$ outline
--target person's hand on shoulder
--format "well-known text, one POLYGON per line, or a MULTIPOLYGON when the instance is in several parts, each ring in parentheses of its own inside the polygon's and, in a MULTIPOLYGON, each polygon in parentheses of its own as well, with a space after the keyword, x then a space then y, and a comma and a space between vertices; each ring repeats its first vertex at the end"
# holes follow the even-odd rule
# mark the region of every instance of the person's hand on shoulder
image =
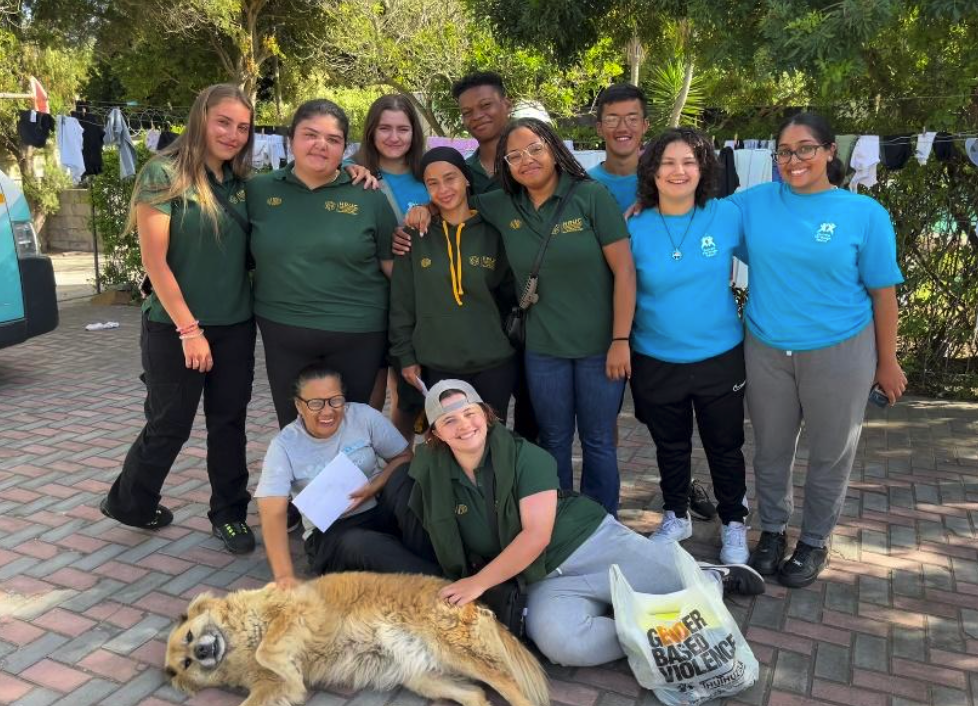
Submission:
POLYGON ((380 188, 380 180, 371 173, 369 169, 361 165, 353 164, 349 164, 345 168, 352 178, 352 183, 357 184, 362 181, 364 190, 376 190, 380 188))

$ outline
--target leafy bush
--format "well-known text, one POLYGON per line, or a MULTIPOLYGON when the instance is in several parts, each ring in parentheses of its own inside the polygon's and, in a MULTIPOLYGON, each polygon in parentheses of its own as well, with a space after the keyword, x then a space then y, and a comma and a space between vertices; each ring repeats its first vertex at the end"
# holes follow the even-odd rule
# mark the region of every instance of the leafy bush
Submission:
MULTIPOLYGON (((95 215, 92 225, 104 245, 104 259, 100 259, 102 284, 109 288, 128 289, 135 298, 138 294, 138 283, 143 271, 137 234, 133 232, 123 233, 135 178, 121 179, 118 153, 116 148, 103 152, 103 171, 93 181, 91 187, 91 198, 94 205, 95 215)), ((143 144, 137 144, 137 171, 153 155, 143 144)))

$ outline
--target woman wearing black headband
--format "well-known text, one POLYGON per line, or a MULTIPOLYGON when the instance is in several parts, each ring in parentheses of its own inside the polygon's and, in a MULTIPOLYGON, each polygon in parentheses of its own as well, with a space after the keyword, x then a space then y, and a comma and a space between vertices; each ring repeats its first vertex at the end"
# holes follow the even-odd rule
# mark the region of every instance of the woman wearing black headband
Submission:
POLYGON ((500 310, 507 310, 515 295, 512 276, 498 231, 469 206, 468 197, 472 176, 461 154, 451 147, 438 147, 428 151, 422 160, 423 180, 437 213, 428 230, 433 237, 417 239, 410 253, 396 257, 393 271, 389 332, 392 356, 398 363, 405 379, 421 389, 445 378, 462 379, 470 383, 504 420, 517 375, 515 352, 503 331, 500 310))

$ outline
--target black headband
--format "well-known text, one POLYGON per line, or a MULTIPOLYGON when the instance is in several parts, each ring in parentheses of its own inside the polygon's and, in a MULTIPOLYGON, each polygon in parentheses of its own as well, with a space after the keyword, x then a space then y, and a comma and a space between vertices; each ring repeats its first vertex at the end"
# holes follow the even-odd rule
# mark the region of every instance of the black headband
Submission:
POLYGON ((426 167, 435 162, 447 162, 458 168, 469 183, 472 184, 472 176, 469 168, 460 152, 454 148, 446 146, 438 146, 427 151, 423 156, 421 163, 422 175, 426 167))

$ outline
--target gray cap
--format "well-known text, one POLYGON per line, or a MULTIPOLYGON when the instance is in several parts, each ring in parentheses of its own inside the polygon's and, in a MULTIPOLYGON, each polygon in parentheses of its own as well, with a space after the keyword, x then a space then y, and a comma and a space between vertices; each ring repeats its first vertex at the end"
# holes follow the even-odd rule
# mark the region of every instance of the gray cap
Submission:
POLYGON ((476 390, 467 382, 455 379, 445 379, 437 383, 430 388, 425 399, 425 412, 429 425, 434 426, 437 419, 446 414, 472 404, 483 403, 482 399, 476 390), (440 399, 444 392, 455 390, 466 396, 464 401, 454 401, 448 405, 443 405, 440 399))
POLYGON ((978 138, 970 138, 965 141, 965 150, 970 160, 978 167, 978 138))

